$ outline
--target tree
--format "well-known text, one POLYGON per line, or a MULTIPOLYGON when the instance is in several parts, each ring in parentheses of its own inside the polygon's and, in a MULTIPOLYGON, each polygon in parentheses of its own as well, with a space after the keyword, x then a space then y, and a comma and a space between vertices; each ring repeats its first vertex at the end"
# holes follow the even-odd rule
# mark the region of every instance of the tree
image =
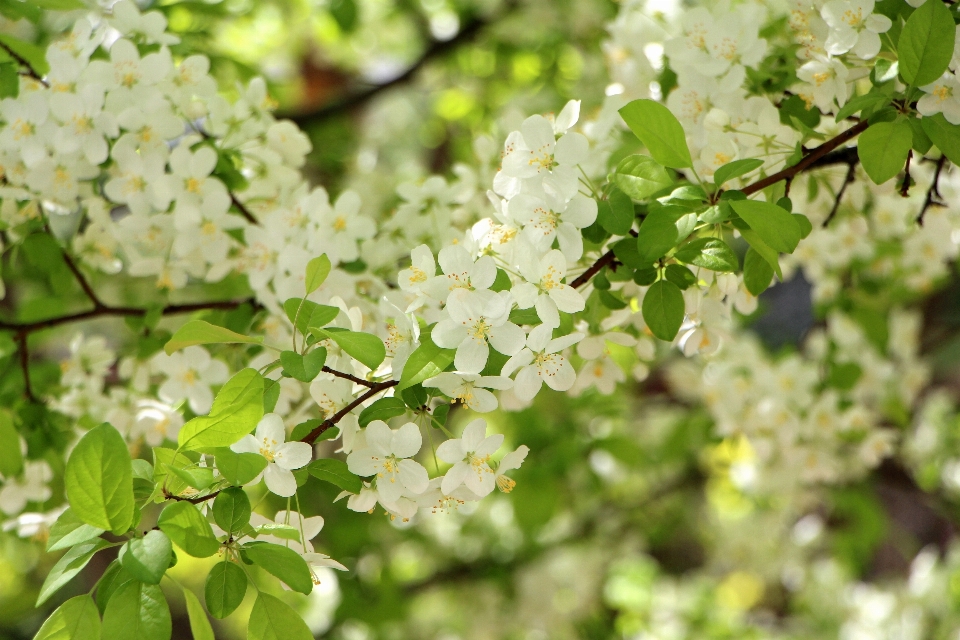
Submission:
MULTIPOLYGON (((0 37, 0 221, 6 301, 0 321, 0 502, 10 549, 45 549, 35 606, 47 615, 35 638, 172 637, 185 624, 196 639, 241 630, 251 639, 312 636, 335 625, 341 637, 530 637, 945 637, 960 628, 952 594, 960 569, 953 541, 960 457, 953 450, 957 411, 950 391, 948 343, 960 220, 951 208, 960 143, 955 3, 862 0, 798 1, 784 7, 753 3, 621 3, 601 42, 574 47, 560 33, 540 34, 556 59, 557 77, 606 58, 609 76, 585 81, 583 103, 559 79, 542 92, 558 112, 542 115, 494 71, 505 49, 518 85, 549 77, 525 28, 568 11, 570 38, 578 32, 577 13, 609 4, 583 0, 559 8, 520 2, 378 10, 350 0, 326 4, 321 39, 364 45, 372 27, 426 18, 430 32, 405 71, 374 87, 344 89, 320 105, 309 82, 299 108, 278 113, 269 87, 234 50, 232 60, 203 36, 237 20, 229 4, 92 7, 77 0, 5 1, 0 14, 36 26, 0 37), (448 56, 478 70, 472 90, 441 81, 432 114, 393 108, 390 94, 448 56), (787 298, 803 340, 770 336, 778 292, 787 298), (436 175, 418 175, 413 156, 432 143, 436 175), (344 130, 360 151, 326 153, 324 146, 344 130), (799 285, 809 283, 811 322, 798 321, 799 285), (498 27, 504 40, 470 49, 472 40, 498 27), (336 198, 306 177, 317 166, 336 198)), ((342 67, 363 67, 355 49, 340 47, 342 67)))

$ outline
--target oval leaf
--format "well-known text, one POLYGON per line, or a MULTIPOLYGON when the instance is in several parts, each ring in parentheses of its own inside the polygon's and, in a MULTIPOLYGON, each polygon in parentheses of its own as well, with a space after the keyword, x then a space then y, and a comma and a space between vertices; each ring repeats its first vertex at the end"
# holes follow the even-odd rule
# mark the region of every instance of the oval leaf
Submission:
POLYGON ((74 546, 62 556, 50 571, 43 583, 35 606, 40 606, 62 587, 66 584, 83 569, 97 552, 109 545, 105 540, 98 539, 74 546))
POLYGON ((171 637, 172 625, 169 607, 159 586, 143 583, 133 580, 120 587, 109 600, 103 617, 102 638, 132 640, 167 640, 171 637))
POLYGON ((882 122, 872 125, 860 135, 858 142, 858 157, 866 172, 874 183, 881 184, 897 175, 904 166, 912 146, 913 137, 911 127, 905 122, 882 122))
POLYGON ((169 538, 162 531, 152 530, 144 538, 131 540, 124 545, 119 556, 122 567, 132 575, 142 582, 153 584, 159 584, 167 568, 169 567, 172 555, 172 545, 169 538))
POLYGON ((359 477, 349 471, 346 463, 341 460, 330 458, 323 458, 314 461, 308 467, 310 474, 319 479, 332 484, 344 490, 357 494, 362 490, 362 483, 359 477))
POLYGON ((178 441, 181 449, 188 450, 216 447, 227 447, 237 442, 245 435, 249 434, 263 416, 264 379, 257 371, 248 368, 240 371, 225 384, 217 395, 209 415, 196 417, 185 424, 179 432, 178 441))
POLYGON ((792 215, 776 205, 756 200, 734 200, 729 202, 734 210, 769 247, 781 253, 792 253, 796 248, 800 240, 801 231, 799 225, 792 215))
POLYGON ((300 616, 289 606, 277 598, 261 592, 258 596, 250 616, 247 640, 313 640, 313 635, 300 616))
POLYGON ((100 640, 100 619, 98 610, 94 601, 89 595, 81 595, 68 600, 55 610, 53 614, 45 621, 35 636, 33 640, 100 640))
POLYGON ((732 248, 723 240, 716 238, 699 238, 683 246, 673 255, 682 262, 719 272, 735 272, 739 267, 739 262, 732 248))
POLYGON ((165 352, 169 354, 189 346, 205 344, 224 343, 239 343, 262 344, 262 337, 256 337, 246 336, 216 325, 200 320, 191 320, 178 329, 164 347, 165 352))
POLYGON ((158 526, 177 546, 189 555, 200 558, 208 557, 216 553, 220 547, 220 543, 215 537, 209 523, 200 513, 196 507, 188 502, 180 501, 168 505, 162 512, 158 520, 158 526))
POLYGON ((763 160, 758 158, 736 160, 723 165, 716 170, 714 174, 714 182, 718 187, 728 181, 751 172, 763 166, 763 160))
POLYGON ((286 547, 270 543, 257 541, 245 544, 242 548, 247 558, 279 579, 292 589, 307 595, 313 590, 313 575, 305 560, 295 551, 286 547))
MULTIPOLYGON (((613 175, 613 182, 626 194, 636 200, 644 200, 657 193, 670 187, 674 181, 664 167, 649 156, 639 154, 629 156, 620 161, 613 175)), ((610 232, 619 235, 623 235, 627 232, 610 232)), ((631 214, 631 223, 634 218, 631 214)))
POLYGON ((621 116, 631 130, 643 143, 657 162, 665 167, 678 168, 689 168, 693 166, 682 125, 666 106, 650 99, 639 99, 629 103, 619 110, 621 116))
POLYGON ((455 350, 439 348, 426 332, 421 334, 421 344, 410 356, 404 366, 397 391, 401 391, 406 388, 418 384, 443 372, 454 360, 455 350))
POLYGON ((926 2, 915 11, 906 22, 901 32, 898 43, 899 71, 906 83, 916 86, 921 86, 934 82, 946 71, 954 52, 955 36, 954 21, 948 8, 941 2, 926 2))
POLYGON ((307 296, 321 286, 331 271, 331 264, 329 258, 323 253, 321 256, 311 259, 307 265, 305 277, 305 288, 307 296))
POLYGON ((939 113, 931 117, 925 117, 921 119, 921 125, 924 131, 941 152, 954 164, 960 164, 960 126, 950 124, 942 114, 939 113))
POLYGON ((194 640, 215 640, 215 636, 209 620, 206 615, 200 602, 196 595, 189 589, 183 587, 183 592, 189 619, 190 629, 194 640))
POLYGON ((244 526, 248 524, 251 516, 251 504, 245 491, 237 487, 232 487, 223 490, 214 501, 212 510, 215 521, 220 528, 227 532, 239 532, 244 526))
POLYGON ((216 564, 208 575, 204 589, 204 596, 208 612, 216 618, 221 619, 231 614, 241 604, 247 589, 247 578, 243 569, 229 561, 224 561, 216 564))
POLYGON ((107 423, 103 423, 85 434, 78 443, 71 454, 66 466, 64 482, 68 501, 74 514, 85 523, 118 534, 125 533, 133 522, 134 502, 131 459, 124 439, 114 427, 107 423))
POLYGON ((665 280, 661 280, 651 285, 643 299, 642 310, 643 319, 654 336, 662 340, 671 341, 675 338, 684 319, 685 306, 682 292, 676 284, 665 280))

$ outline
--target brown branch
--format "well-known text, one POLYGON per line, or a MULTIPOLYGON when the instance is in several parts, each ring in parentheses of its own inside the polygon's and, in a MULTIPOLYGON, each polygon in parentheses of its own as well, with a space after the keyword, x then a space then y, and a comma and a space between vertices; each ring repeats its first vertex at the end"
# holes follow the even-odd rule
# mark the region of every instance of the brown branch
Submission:
POLYGON ((904 169, 904 176, 900 191, 900 195, 905 198, 909 196, 909 190, 911 179, 910 169, 913 153, 912 149, 909 150, 904 169))
POLYGON ((467 22, 464 26, 453 38, 444 41, 433 40, 429 43, 421 56, 404 72, 389 81, 360 90, 310 112, 287 114, 277 114, 278 119, 290 119, 301 128, 350 111, 364 104, 381 93, 411 81, 426 64, 455 50, 460 46, 473 40, 488 26, 495 23, 510 13, 518 6, 516 1, 508 3, 506 8, 492 19, 475 18, 467 22))
POLYGON ((215 498, 222 491, 220 490, 200 496, 188 497, 190 496, 181 496, 170 493, 165 487, 163 490, 163 494, 165 498, 170 500, 188 502, 192 504, 200 504, 204 502, 215 498))
POLYGON ((391 380, 373 384, 367 391, 314 429, 299 441, 313 444, 321 434, 336 425, 339 421, 364 402, 378 393, 397 385, 399 381, 391 380))
POLYGON ((845 178, 836 195, 834 204, 829 214, 822 224, 822 228, 826 228, 835 216, 838 211, 842 198, 848 186, 854 182, 855 180, 856 161, 851 161, 847 172, 845 178))
POLYGON ((5 43, 0 40, 0 47, 12 58, 25 69, 24 75, 33 79, 40 83, 44 86, 49 88, 49 83, 41 77, 28 61, 15 52, 14 50, 5 43))
POLYGON ((240 212, 248 222, 255 225, 259 225, 258 221, 249 210, 235 195, 232 191, 228 191, 232 203, 240 212))
MULTIPOLYGON (((60 246, 61 253, 64 261, 69 269, 73 274, 76 280, 86 295, 94 305, 95 309, 101 309, 106 307, 96 294, 84 275, 65 247, 60 246)), ((51 237, 56 238, 50 229, 49 225, 45 223, 44 228, 51 237)))
POLYGON ((337 377, 352 381, 357 384, 370 388, 374 388, 378 383, 372 382, 347 373, 338 371, 330 368, 324 365, 321 370, 324 372, 331 374, 337 377))
POLYGON ((941 173, 945 167, 947 159, 945 155, 941 155, 940 159, 937 162, 932 182, 926 194, 925 200, 920 212, 916 219, 918 225, 922 226, 927 209, 932 206, 936 206, 941 207, 946 205, 941 201, 942 197, 939 191, 939 180, 941 173), (938 200, 934 200, 935 195, 938 200))

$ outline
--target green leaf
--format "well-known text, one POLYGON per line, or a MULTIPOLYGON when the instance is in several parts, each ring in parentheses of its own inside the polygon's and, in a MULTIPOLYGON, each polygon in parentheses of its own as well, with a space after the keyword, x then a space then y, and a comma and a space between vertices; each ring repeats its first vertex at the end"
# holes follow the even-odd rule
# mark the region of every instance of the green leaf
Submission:
POLYGON ((743 277, 746 288, 753 296, 758 296, 769 287, 774 274, 774 269, 763 256, 753 248, 749 248, 744 259, 743 277))
POLYGON ((48 552, 64 549, 97 537, 105 530, 86 524, 78 518, 71 508, 67 508, 51 526, 47 548, 48 552))
POLYGON ((34 637, 34 640, 100 640, 100 617, 94 600, 88 595, 80 595, 66 601, 51 614, 34 637))
POLYGON ((683 321, 685 313, 685 306, 682 292, 676 284, 665 280, 661 280, 650 286, 643 299, 642 308, 643 319, 654 336, 662 340, 671 341, 675 338, 683 321))
POLYGON ((739 262, 732 248, 723 240, 716 238, 698 238, 682 246, 673 256, 679 261, 719 272, 736 272, 739 267, 739 262))
POLYGON ((913 136, 910 126, 904 121, 882 122, 872 125, 860 135, 858 142, 858 156, 865 171, 874 183, 881 184, 897 175, 904 166, 912 146, 913 136))
POLYGON ((926 2, 911 15, 902 29, 897 46, 900 74, 908 85, 919 86, 927 85, 939 79, 950 63, 954 51, 955 37, 955 25, 949 9, 941 2, 926 2))
POLYGON ((82 9, 88 8, 87 5, 79 0, 29 0, 34 4, 43 9, 51 10, 66 11, 82 9))
POLYGON ((245 491, 239 487, 226 488, 215 498, 212 509, 215 522, 220 528, 229 533, 238 532, 249 523, 251 515, 251 504, 245 491))
POLYGON ((194 640, 215 640, 215 636, 209 620, 197 596, 189 589, 184 587, 183 592, 187 610, 191 632, 194 640))
POLYGON ((170 640, 172 625, 169 608, 159 585, 146 584, 133 580, 121 586, 110 599, 104 613, 102 629, 102 637, 106 639, 141 640, 170 640))
POLYGON ((422 332, 421 337, 421 344, 410 356, 404 366, 397 391, 401 391, 406 388, 420 383, 441 373, 453 362, 456 350, 440 348, 434 343, 427 332, 422 332))
POLYGON ((740 231, 742 236, 755 251, 764 258, 776 274, 782 281, 782 272, 779 263, 779 253, 764 242, 755 231, 748 229, 744 229, 740 231))
POLYGON ((161 513, 158 522, 158 526, 178 547, 191 556, 202 558, 214 555, 220 549, 220 543, 216 538, 208 521, 203 517, 195 506, 186 501, 178 501, 167 505, 161 513))
POLYGON ((92 541, 77 545, 68 550, 53 567, 47 575, 41 588, 35 606, 39 607, 83 569, 97 552, 109 545, 108 541, 97 539, 92 541))
POLYGON ((809 220, 805 215, 795 213, 791 214, 798 224, 801 234, 801 239, 806 238, 812 231, 812 224, 809 220))
POLYGON ((131 581, 135 581, 135 578, 121 567, 119 560, 114 560, 108 566, 97 586, 96 599, 97 606, 102 615, 105 610, 107 605, 114 593, 124 585, 131 581))
POLYGON ((168 474, 172 474, 184 482, 187 486, 192 487, 198 490, 202 490, 212 485, 214 481, 213 470, 205 467, 192 467, 182 468, 172 465, 168 465, 168 474))
POLYGON ((609 233, 617 235, 626 235, 629 231, 634 220, 633 204, 629 197, 618 189, 614 188, 607 200, 603 200, 598 203, 598 215, 597 220, 602 227, 609 233))
POLYGON ((264 338, 246 336, 216 325, 200 320, 191 320, 177 330, 164 347, 164 351, 169 354, 189 346, 205 344, 226 343, 239 343, 262 344, 264 338))
POLYGON ((298 298, 292 298, 284 301, 284 311, 291 323, 295 323, 296 328, 300 333, 305 335, 312 326, 318 328, 325 326, 334 320, 340 312, 339 308, 315 303, 311 301, 298 298))
MULTIPOLYGON (((688 224, 689 220, 685 214, 677 211, 673 208, 662 208, 650 212, 644 219, 639 229, 636 244, 642 266, 648 266, 668 252, 689 235, 693 227, 688 224)), ((693 222, 697 221, 694 215, 693 222)))
POLYGON ((313 588, 313 575, 305 560, 294 550, 277 544, 257 541, 244 544, 242 548, 247 558, 279 579, 292 589, 306 595, 310 594, 313 588))
POLYGON ((23 469, 23 459, 21 451, 20 437, 14 425, 12 413, 5 409, 0 409, 0 475, 9 478, 19 475, 23 469))
POLYGON ((85 434, 78 443, 71 454, 66 466, 64 481, 68 501, 76 516, 86 523, 119 535, 127 531, 133 521, 134 503, 131 458, 124 439, 114 427, 107 423, 103 423, 85 434))
POLYGON ((372 421, 377 420, 381 420, 385 421, 405 413, 407 408, 402 399, 395 397, 388 397, 379 399, 363 410, 359 417, 359 426, 364 427, 372 421))
POLYGON ((216 449, 214 454, 217 468, 223 477, 233 485, 244 485, 252 481, 266 468, 267 462, 264 456, 254 453, 237 453, 225 447, 216 449))
POLYGON ((215 618, 221 619, 231 614, 241 604, 247 589, 247 578, 243 569, 230 561, 224 561, 216 564, 211 570, 206 580, 204 590, 204 597, 207 609, 215 618))
POLYGON ((327 354, 327 350, 321 346, 312 350, 305 355, 301 355, 293 351, 283 351, 280 355, 280 360, 283 367, 283 372, 290 377, 305 382, 312 382, 321 371, 326 359, 327 354))
POLYGON ((960 126, 949 123, 942 114, 939 113, 933 116, 921 118, 920 122, 924 131, 929 137, 933 143, 952 163, 960 165, 960 126))
POLYGON ((44 49, 35 45, 6 34, 0 34, 0 41, 8 47, 21 58, 26 61, 35 72, 41 76, 45 76, 49 71, 49 65, 47 62, 44 49))
POLYGON ((637 269, 650 266, 650 262, 643 261, 638 251, 638 240, 629 237, 616 242, 612 247, 614 254, 619 261, 630 268, 637 269))
POLYGON ((305 286, 306 294, 309 295, 321 286, 331 271, 331 264, 329 259, 325 253, 320 256, 312 259, 307 264, 305 279, 305 286))
MULTIPOLYGON (((682 290, 685 290, 697 282, 697 277, 688 267, 677 264, 671 264, 666 267, 665 272, 665 278, 676 285, 682 290)), ((623 305, 625 308, 626 304, 624 301, 623 305)))
POLYGON ((763 160, 757 158, 735 160, 723 165, 716 170, 714 174, 714 182, 718 187, 728 181, 751 172, 755 170, 763 165, 763 160))
POLYGON ((383 361, 386 355, 385 347, 381 339, 373 334, 350 331, 336 331, 312 328, 311 332, 320 339, 331 339, 346 353, 372 370, 376 369, 383 361))
POLYGON ((256 371, 247 367, 234 375, 219 391, 208 416, 199 416, 186 423, 179 432, 178 441, 181 449, 190 450, 213 447, 227 447, 237 442, 245 435, 249 434, 263 416, 264 378, 256 371))
POLYGON ((839 122, 862 110, 878 107, 889 102, 890 98, 883 93, 872 91, 864 95, 855 97, 845 103, 843 107, 836 114, 835 121, 839 122))
MULTIPOLYGON (((652 158, 646 155, 636 154, 627 157, 620 161, 613 175, 613 183, 627 195, 636 200, 645 200, 657 193, 666 189, 673 185, 674 181, 664 167, 652 158)), ((616 235, 625 235, 625 231, 616 235)), ((631 206, 631 223, 633 218, 631 206)))
POLYGON ((309 629, 300 616, 289 606, 277 598, 262 592, 257 597, 250 616, 247 640, 312 640, 313 636, 309 629))
POLYGON ((800 226, 791 214, 776 205, 756 200, 736 200, 729 202, 734 210, 766 244, 777 251, 784 253, 792 253, 796 248, 800 239, 800 226))
POLYGON ((0 65, 0 98, 15 98, 19 95, 20 76, 15 63, 9 62, 0 65))
POLYGON ((300 533, 299 529, 293 526, 289 525, 274 523, 267 523, 253 528, 254 537, 265 534, 281 538, 300 542, 300 533))
POLYGON ((362 486, 362 482, 359 477, 350 472, 346 463, 341 460, 329 458, 322 458, 312 462, 308 467, 310 474, 319 479, 332 484, 352 493, 356 494, 360 493, 362 486))
POLYGON ((620 115, 632 131, 644 144, 658 163, 669 168, 689 168, 693 166, 691 156, 687 146, 683 129, 680 123, 667 107, 655 101, 647 99, 639 99, 629 103, 619 110, 620 115))
POLYGON ((141 539, 134 539, 127 542, 122 548, 118 557, 123 568, 141 582, 158 585, 169 565, 173 554, 171 540, 161 531, 151 530, 141 539))

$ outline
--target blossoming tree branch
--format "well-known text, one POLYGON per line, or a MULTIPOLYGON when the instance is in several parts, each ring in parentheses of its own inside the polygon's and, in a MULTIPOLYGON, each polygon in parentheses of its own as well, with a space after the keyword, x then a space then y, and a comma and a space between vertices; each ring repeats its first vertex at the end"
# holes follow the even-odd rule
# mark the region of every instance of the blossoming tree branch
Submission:
POLYGON ((161 582, 181 555, 215 559, 201 595, 182 587, 194 638, 213 638, 210 620, 234 614, 252 583, 258 593, 248 623, 250 639, 313 637, 288 603, 260 589, 248 568, 255 565, 293 591, 309 594, 328 572, 348 567, 313 547, 324 520, 303 515, 299 490, 311 477, 339 488, 347 510, 385 513, 402 523, 455 509, 516 485, 509 474, 538 451, 511 445, 475 416, 455 435, 448 417, 457 405, 476 413, 527 408, 539 393, 610 393, 631 374, 639 381, 678 352, 686 359, 670 373, 680 395, 708 406, 721 436, 749 436, 765 469, 790 468, 797 482, 833 482, 867 473, 894 450, 893 424, 911 408, 927 378, 916 346, 919 318, 911 308, 955 259, 960 220, 946 208, 956 188, 950 166, 960 161, 958 6, 939 1, 801 0, 780 4, 708 3, 669 16, 627 1, 610 29, 611 88, 597 111, 584 117, 576 100, 550 115, 531 114, 470 172, 489 190, 437 176, 396 188, 401 203, 389 217, 369 209, 355 190, 333 198, 301 174, 311 143, 292 121, 275 119, 264 81, 219 88, 203 55, 173 56, 166 19, 127 0, 94 11, 77 0, 38 3, 71 16, 71 26, 44 48, 0 34, 0 225, 13 297, 0 320, 0 350, 22 393, 0 412, 0 508, 24 537, 43 531, 48 552, 65 552, 46 578, 36 605, 43 606, 105 548, 120 549, 91 592, 68 599, 48 617, 36 638, 139 637, 170 638, 171 616, 161 582), (739 319, 757 310, 757 295, 802 268, 829 320, 807 359, 768 365, 786 394, 775 402, 753 401, 741 370, 765 359, 737 330, 739 319), (17 277, 27 269, 45 279, 56 297, 73 300, 59 310, 21 303, 17 277), (41 337, 81 326, 57 369, 46 367, 41 337), (220 283, 240 296, 200 301, 187 294, 200 283, 220 283), (135 305, 125 301, 124 287, 136 279, 152 283, 156 296, 135 305), (267 493, 286 503, 271 519, 256 511, 267 493), (135 348, 117 351, 113 331, 130 333, 135 348))

